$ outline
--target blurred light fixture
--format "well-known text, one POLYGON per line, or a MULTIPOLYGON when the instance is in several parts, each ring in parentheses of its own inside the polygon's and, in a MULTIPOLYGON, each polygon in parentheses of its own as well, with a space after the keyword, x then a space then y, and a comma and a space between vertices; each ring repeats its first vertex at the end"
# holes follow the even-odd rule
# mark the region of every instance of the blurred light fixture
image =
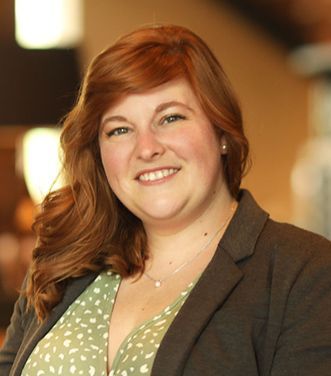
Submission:
POLYGON ((30 196, 36 204, 40 204, 46 194, 53 190, 60 188, 63 184, 63 180, 60 174, 61 169, 59 141, 60 133, 59 129, 49 128, 34 128, 26 132, 23 137, 22 144, 22 153, 23 173, 30 196))
POLYGON ((294 213, 293 222, 299 226, 321 234, 330 239, 331 239, 331 80, 326 76, 322 76, 317 80, 315 79, 311 92, 311 119, 313 131, 311 136, 302 146, 292 171, 291 178, 291 184, 293 193, 294 213))
POLYGON ((82 36, 82 0, 15 0, 15 29, 16 39, 19 45, 24 48, 33 49, 68 48, 77 46, 81 40, 82 36))
POLYGON ((308 44, 297 48, 290 53, 289 58, 290 65, 293 67, 296 72, 305 76, 311 76, 323 74, 327 71, 330 71, 331 63, 331 43, 320 43, 318 44, 308 44))

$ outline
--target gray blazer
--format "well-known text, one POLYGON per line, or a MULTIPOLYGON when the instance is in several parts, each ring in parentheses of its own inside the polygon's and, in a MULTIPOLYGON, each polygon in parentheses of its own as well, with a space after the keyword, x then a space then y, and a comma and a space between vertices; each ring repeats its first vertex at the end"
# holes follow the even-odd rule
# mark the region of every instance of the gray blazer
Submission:
MULTIPOLYGON (((331 243, 324 238, 286 224, 275 223, 258 205, 246 190, 240 193, 240 204, 219 245, 215 255, 164 337, 155 360, 152 375, 159 376, 242 376, 265 375, 280 376, 331 376, 331 243)), ((5 343, 0 355, 0 376, 20 375, 26 361, 36 345, 64 313, 67 308, 97 275, 90 274, 69 283, 63 300, 55 307, 47 320, 39 326, 32 311, 25 313, 25 300, 22 296, 17 302, 5 343)))

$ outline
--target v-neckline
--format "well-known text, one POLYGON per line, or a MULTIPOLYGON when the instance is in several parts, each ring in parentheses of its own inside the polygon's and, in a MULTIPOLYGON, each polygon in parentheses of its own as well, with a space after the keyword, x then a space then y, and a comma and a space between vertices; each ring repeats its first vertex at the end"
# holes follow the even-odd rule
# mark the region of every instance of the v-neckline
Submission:
MULTIPOLYGON (((169 304, 162 308, 160 311, 149 318, 144 320, 133 328, 129 332, 124 338, 121 342, 117 350, 110 368, 108 368, 108 359, 107 362, 107 375, 109 376, 114 368, 119 364, 120 359, 122 355, 121 350, 127 346, 128 341, 140 331, 140 330, 148 328, 148 326, 152 325, 156 320, 161 319, 165 315, 167 311, 172 309, 178 305, 183 299, 186 299, 189 294, 196 284, 200 277, 200 273, 198 277, 197 277, 187 285, 185 289, 181 291, 171 304, 169 304)), ((112 302, 109 312, 110 312, 107 326, 108 328, 109 337, 110 337, 111 334, 109 328, 113 311, 120 285, 123 279, 120 277, 117 284, 115 293, 112 299, 110 299, 112 302)), ((109 338, 108 343, 109 344, 110 338, 109 338)), ((108 352, 108 347, 107 348, 107 354, 108 352)))

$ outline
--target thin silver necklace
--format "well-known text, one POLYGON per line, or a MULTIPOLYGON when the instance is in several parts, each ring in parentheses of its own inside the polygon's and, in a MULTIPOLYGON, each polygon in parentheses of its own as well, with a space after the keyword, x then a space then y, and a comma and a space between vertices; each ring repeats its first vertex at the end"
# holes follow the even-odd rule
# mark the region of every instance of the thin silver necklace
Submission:
POLYGON ((235 207, 235 203, 231 205, 230 213, 229 214, 226 218, 222 225, 216 232, 200 250, 190 259, 186 261, 178 267, 172 272, 167 276, 161 279, 156 279, 151 276, 145 271, 144 274, 147 278, 153 282, 155 288, 159 288, 165 281, 172 277, 177 273, 187 266, 191 264, 198 256, 206 250, 216 237, 222 230, 228 222, 230 219, 233 211, 235 207))

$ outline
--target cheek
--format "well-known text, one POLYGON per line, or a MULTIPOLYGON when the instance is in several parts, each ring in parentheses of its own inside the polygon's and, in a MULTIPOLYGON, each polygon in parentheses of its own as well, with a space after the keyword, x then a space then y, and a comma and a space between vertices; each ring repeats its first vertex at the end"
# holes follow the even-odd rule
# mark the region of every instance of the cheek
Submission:
POLYGON ((205 164, 209 161, 217 161, 217 163, 221 160, 220 155, 220 143, 213 129, 212 129, 206 125, 199 128, 200 129, 195 128, 178 138, 173 138, 174 141, 176 139, 177 149, 184 157, 196 160, 198 164, 205 164))
POLYGON ((123 171, 123 157, 120 152, 116 152, 114 149, 110 150, 106 147, 102 147, 100 148, 101 158, 106 175, 108 179, 109 184, 112 185, 118 180, 120 172, 123 171))
POLYGON ((199 133, 194 135, 190 140, 189 144, 190 148, 189 152, 191 157, 195 161, 194 165, 196 166, 197 174, 199 174, 199 179, 208 185, 222 177, 222 166, 221 153, 219 143, 219 141, 214 132, 212 132, 207 129, 202 129, 199 133))

